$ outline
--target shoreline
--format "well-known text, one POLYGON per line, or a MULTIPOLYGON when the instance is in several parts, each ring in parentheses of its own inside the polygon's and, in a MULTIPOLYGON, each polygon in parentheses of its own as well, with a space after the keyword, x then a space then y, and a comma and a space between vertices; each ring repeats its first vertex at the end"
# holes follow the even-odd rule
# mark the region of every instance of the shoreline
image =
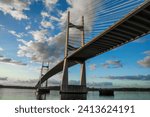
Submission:
POLYGON ((35 89, 35 87, 27 86, 16 86, 4 85, 0 85, 0 88, 6 88, 19 89, 35 89))
MULTIPOLYGON (((97 91, 104 90, 119 91, 150 91, 150 88, 134 88, 136 87, 130 88, 89 88, 88 86, 87 90, 90 91, 97 91)), ((4 88, 19 89, 37 89, 35 87, 29 86, 11 86, 7 85, 9 86, 4 85, 0 85, 0 88, 4 88)), ((58 86, 51 86, 47 88, 50 90, 54 90, 59 91, 60 89, 60 87, 58 86)))

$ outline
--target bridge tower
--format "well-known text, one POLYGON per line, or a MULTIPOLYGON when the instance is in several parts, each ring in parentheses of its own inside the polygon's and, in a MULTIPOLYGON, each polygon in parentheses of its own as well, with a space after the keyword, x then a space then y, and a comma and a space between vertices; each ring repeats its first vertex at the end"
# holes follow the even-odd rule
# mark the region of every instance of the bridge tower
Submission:
MULTIPOLYGON (((40 82, 41 80, 41 79, 45 73, 49 71, 49 62, 44 62, 43 60, 42 64, 40 78, 40 82)), ((43 85, 40 83, 40 87, 47 87, 48 85, 48 81, 46 79, 45 86, 41 86, 43 85)))
POLYGON ((67 94, 72 93, 76 94, 75 93, 79 94, 78 93, 84 94, 87 93, 86 82, 86 66, 85 61, 79 60, 75 58, 71 59, 73 60, 68 59, 68 50, 69 52, 68 48, 75 49, 77 48, 71 46, 68 42, 69 42, 69 29, 71 28, 75 28, 79 30, 80 32, 81 30, 81 45, 83 48, 84 44, 84 16, 82 16, 82 25, 74 25, 74 24, 70 22, 70 12, 68 12, 67 24, 66 37, 65 49, 64 58, 63 72, 62 81, 61 88, 60 92, 63 93, 67 93, 67 94), (80 65, 81 63, 81 72, 80 85, 68 85, 68 63, 72 61, 74 61, 79 63, 80 65))
POLYGON ((38 88, 36 94, 37 92, 37 99, 40 100, 46 100, 46 93, 49 93, 50 91, 51 90, 47 89, 48 85, 48 81, 46 79, 45 83, 42 84, 41 81, 41 79, 45 73, 49 71, 49 62, 44 62, 43 60, 42 64, 40 76, 40 84, 38 88))

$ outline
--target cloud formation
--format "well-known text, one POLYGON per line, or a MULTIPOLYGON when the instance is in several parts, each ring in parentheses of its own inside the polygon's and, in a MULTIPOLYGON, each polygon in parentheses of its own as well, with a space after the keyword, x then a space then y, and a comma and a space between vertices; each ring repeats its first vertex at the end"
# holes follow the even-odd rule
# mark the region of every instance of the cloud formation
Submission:
POLYGON ((85 0, 67 0, 68 3, 71 7, 68 8, 68 10, 64 12, 62 12, 60 13, 61 17, 61 19, 60 17, 61 23, 62 25, 66 24, 67 11, 69 11, 70 11, 70 15, 71 19, 70 17, 72 23, 74 24, 78 24, 79 26, 81 23, 81 19, 83 15, 85 19, 84 23, 84 26, 85 30, 91 30, 92 26, 92 21, 94 20, 90 17, 93 17, 94 13, 95 14, 94 10, 89 12, 91 13, 90 14, 88 13, 87 12, 87 6, 89 10, 90 9, 94 9, 95 6, 92 4, 91 5, 91 0, 86 0, 86 3, 85 0))
POLYGON ((143 53, 149 56, 150 56, 150 49, 149 51, 146 51, 143 53))
POLYGON ((138 65, 139 64, 143 67, 150 68, 150 56, 145 57, 143 60, 138 61, 138 65))
MULTIPOLYGON (((92 22, 91 17, 89 20, 88 17, 90 16, 86 15, 86 13, 87 10, 86 7, 90 2, 90 0, 87 0, 86 2, 83 0, 77 0, 72 2, 67 2, 71 5, 70 6, 67 10, 63 12, 59 12, 59 18, 58 18, 55 16, 49 15, 49 13, 44 11, 41 12, 42 19, 41 26, 42 24, 42 28, 38 30, 34 31, 30 31, 30 33, 33 37, 33 40, 28 41, 20 40, 18 40, 22 43, 19 46, 18 56, 23 56, 31 58, 34 61, 38 61, 49 60, 55 62, 53 61, 58 61, 63 58, 62 57, 64 52, 65 40, 65 31, 63 31, 53 36, 50 36, 50 35, 47 28, 52 26, 53 24, 51 21, 55 21, 58 23, 54 25, 56 25, 58 24, 63 27, 66 23, 67 11, 70 10, 71 12, 71 22, 80 25, 81 23, 81 17, 85 14, 86 19, 85 24, 85 31, 86 29, 88 30, 92 22), (46 20, 48 19, 46 18, 50 18, 50 21, 46 20)), ((55 0, 45 0, 44 3, 49 7, 57 3, 59 1, 55 0)), ((71 33, 77 33, 77 30, 70 30, 71 33)), ((57 28, 59 27, 55 26, 56 30, 58 30, 57 28)))
POLYGON ((54 16, 50 16, 50 19, 53 21, 60 22, 60 19, 54 16))
POLYGON ((8 32, 14 36, 18 38, 21 38, 25 35, 22 33, 18 33, 17 35, 17 32, 13 30, 9 30, 8 32))
POLYGON ((28 25, 25 27, 25 30, 29 30, 31 27, 32 26, 28 25))
POLYGON ((105 77, 109 79, 113 79, 116 80, 114 79, 125 80, 150 80, 150 75, 139 75, 135 76, 113 76, 105 77))
POLYGON ((146 51, 143 53, 147 55, 143 60, 139 60, 137 63, 143 67, 148 68, 150 68, 150 51, 146 51))
POLYGON ((46 30, 43 29, 41 30, 32 31, 30 32, 33 37, 35 41, 40 42, 45 42, 46 39, 47 41, 47 38, 48 30, 44 29, 46 30))
POLYGON ((29 1, 25 2, 24 2, 20 0, 1 0, 0 3, 0 11, 1 11, 5 14, 9 14, 10 15, 17 20, 28 19, 28 17, 29 16, 25 15, 23 11, 25 10, 29 10, 28 5, 29 7, 30 2, 29 1))
POLYGON ((102 63, 102 67, 107 68, 119 68, 123 67, 123 63, 122 65, 121 61, 117 60, 110 60, 106 61, 103 65, 102 63))
POLYGON ((4 51, 4 49, 0 47, 0 51, 4 51))
POLYGON ((64 49, 62 45, 64 44, 64 41, 59 37, 65 36, 61 34, 63 33, 58 34, 58 35, 53 37, 52 39, 52 37, 48 37, 47 34, 47 30, 40 30, 36 31, 32 31, 31 33, 34 39, 35 40, 31 40, 28 42, 24 40, 20 39, 17 41, 19 41, 23 44, 19 46, 18 56, 25 57, 23 56, 31 58, 32 60, 38 62, 36 61, 40 62, 44 60, 47 61, 49 60, 51 62, 56 62, 54 61, 58 62, 60 59, 61 58, 63 49, 64 49), (60 48, 55 48, 58 47, 60 48))
POLYGON ((18 65, 22 65, 25 66, 26 64, 19 61, 13 60, 13 59, 2 56, 0 56, 0 62, 12 64, 18 65))
POLYGON ((45 28, 49 28, 49 27, 53 28, 53 26, 51 22, 46 21, 42 21, 41 23, 41 27, 42 26, 45 28))
POLYGON ((92 70, 96 70, 96 64, 92 64, 89 66, 90 70, 94 71, 92 70))
POLYGON ((7 81, 8 78, 6 77, 0 77, 0 81, 7 81))
POLYGON ((45 0, 43 1, 45 5, 48 9, 52 9, 52 6, 56 4, 58 1, 59 0, 45 0))
POLYGON ((54 29, 54 27, 51 21, 50 22, 51 15, 48 14, 50 13, 43 11, 41 13, 42 18, 41 25, 42 27, 47 29, 48 28, 54 29), (47 21, 47 19, 48 19, 48 20, 47 21))
POLYGON ((43 18, 47 17, 51 17, 50 16, 47 12, 42 11, 41 14, 41 15, 43 18))

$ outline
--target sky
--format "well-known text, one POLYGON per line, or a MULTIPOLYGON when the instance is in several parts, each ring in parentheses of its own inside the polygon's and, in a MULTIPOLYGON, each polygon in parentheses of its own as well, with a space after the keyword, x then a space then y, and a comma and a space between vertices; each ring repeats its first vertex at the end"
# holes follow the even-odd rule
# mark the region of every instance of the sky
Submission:
MULTIPOLYGON (((40 72, 42 61, 50 61, 50 68, 51 68, 64 58, 64 53, 65 37, 66 21, 67 11, 69 10, 71 13, 71 22, 75 24, 81 24, 81 17, 84 16, 86 33, 85 37, 85 41, 87 42, 97 35, 122 18, 143 2, 143 0, 132 0, 128 1, 124 0, 117 1, 119 0, 98 0, 94 2, 90 2, 93 0, 87 0, 86 2, 83 0, 0 0, 0 84, 23 85, 35 85, 40 76, 40 72)), ((111 84, 117 87, 150 87, 150 35, 146 35, 133 42, 127 44, 103 54, 86 61, 86 65, 87 81, 88 85, 93 86, 99 86, 107 84, 111 84)), ((80 74, 80 64, 69 69, 69 76, 70 84, 79 84, 80 74)), ((58 74, 51 79, 50 82, 51 85, 59 84, 61 82, 62 74, 58 74)), ((70 32, 70 36, 74 36, 80 33, 79 31, 71 29, 70 32)), ((80 38, 78 36, 74 38, 73 43, 80 38)))

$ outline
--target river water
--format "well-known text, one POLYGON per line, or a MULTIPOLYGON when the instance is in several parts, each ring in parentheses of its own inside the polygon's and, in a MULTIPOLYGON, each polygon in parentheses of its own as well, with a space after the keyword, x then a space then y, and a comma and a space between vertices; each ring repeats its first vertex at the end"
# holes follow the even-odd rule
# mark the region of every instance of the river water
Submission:
MULTIPOLYGON (((135 92, 123 91, 125 92, 118 91, 114 93, 114 96, 99 96, 99 92, 95 91, 94 92, 90 91, 89 91, 86 98, 88 100, 150 100, 150 92, 135 92)), ((0 88, 0 100, 36 100, 35 90, 29 89, 12 89, 4 88, 0 88)), ((61 98, 60 93, 59 95, 59 91, 51 91, 50 94, 47 94, 46 99, 49 100, 60 100, 61 98)))

